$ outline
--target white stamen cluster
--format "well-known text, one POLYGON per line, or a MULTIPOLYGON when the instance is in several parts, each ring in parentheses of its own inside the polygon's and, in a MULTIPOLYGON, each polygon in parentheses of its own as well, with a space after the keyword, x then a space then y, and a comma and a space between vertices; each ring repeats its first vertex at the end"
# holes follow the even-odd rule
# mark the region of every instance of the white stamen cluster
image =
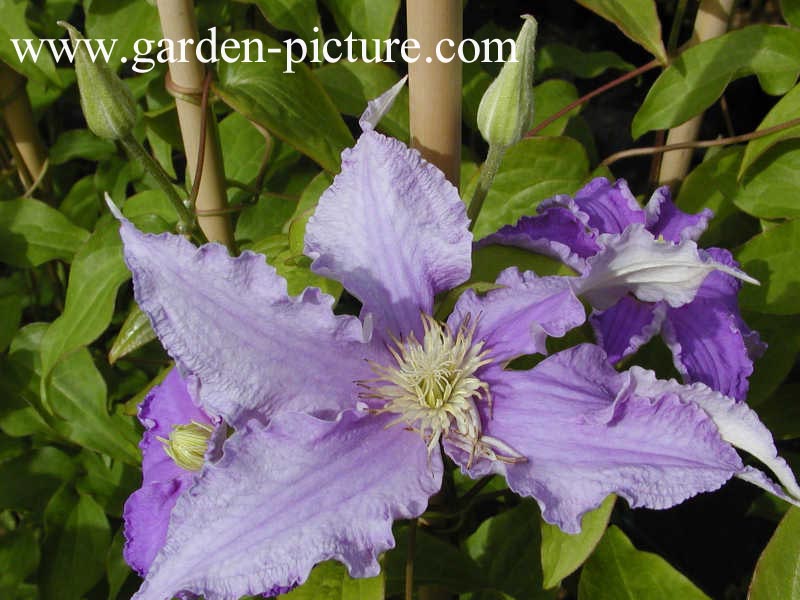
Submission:
POLYGON ((179 467, 189 471, 199 471, 203 466, 209 440, 213 431, 213 426, 192 421, 189 424, 175 425, 168 439, 156 438, 162 443, 165 452, 179 467))
POLYGON ((393 338, 394 346, 388 347, 396 363, 390 366, 370 363, 377 378, 361 383, 367 390, 363 397, 377 399, 385 403, 375 412, 397 414, 398 418, 388 426, 404 423, 411 429, 421 433, 431 453, 443 437, 469 454, 471 463, 477 455, 495 460, 521 460, 521 456, 503 443, 483 435, 480 414, 477 407, 478 402, 487 402, 491 411, 492 398, 488 384, 475 375, 479 368, 491 362, 482 342, 473 342, 475 327, 467 318, 454 335, 450 328, 427 315, 423 315, 424 338, 420 343, 413 332, 403 342, 393 338), (509 456, 497 456, 492 447, 509 456))

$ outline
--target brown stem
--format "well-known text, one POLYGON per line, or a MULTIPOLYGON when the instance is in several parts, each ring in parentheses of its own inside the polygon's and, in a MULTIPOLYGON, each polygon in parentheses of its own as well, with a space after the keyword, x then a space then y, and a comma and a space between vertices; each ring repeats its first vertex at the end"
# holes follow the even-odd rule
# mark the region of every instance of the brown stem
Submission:
POLYGON ((635 148, 622 151, 612 154, 601 162, 599 166, 607 166, 625 158, 650 155, 656 153, 666 153, 680 150, 704 148, 727 145, 744 142, 759 138, 793 127, 800 125, 800 117, 768 128, 745 134, 712 140, 694 141, 658 146, 635 148))
MULTIPOLYGON (((20 178, 26 191, 30 190, 34 181, 39 180, 45 170, 46 150, 38 131, 29 98, 25 90, 25 79, 5 64, 0 63, 0 108, 10 139, 20 178)), ((44 183, 48 185, 45 178, 44 183)))
POLYGON ((655 59, 629 72, 622 75, 579 98, 545 119, 526 133, 526 137, 532 137, 536 135, 549 125, 570 112, 577 107, 584 104, 593 98, 627 81, 655 68, 662 66, 659 60, 655 59))
MULTIPOLYGON (((200 106, 207 72, 193 52, 188 52, 186 62, 170 62, 169 75, 174 88, 182 93, 175 94, 178 117, 187 160, 187 174, 196 190, 196 206, 199 215, 198 223, 208 240, 221 242, 233 251, 234 247, 233 233, 230 220, 226 213, 217 213, 227 207, 224 170, 215 120, 207 115, 200 106), (205 215, 204 211, 215 211, 205 215)), ((164 38, 169 39, 177 45, 177 40, 188 39, 197 41, 199 37, 194 12, 194 3, 190 0, 158 0, 157 4, 164 38)))
MULTIPOLYGON (((695 20, 693 35, 686 47, 723 35, 727 31, 729 18, 734 4, 734 0, 701 0, 695 20)), ((686 151, 673 153, 664 157, 662 163, 658 179, 659 183, 671 185, 683 179, 688 171, 691 161, 692 153, 688 146, 686 151)), ((702 113, 669 130, 667 138, 667 145, 674 145, 691 142, 697 138, 703 118, 702 113)))
MULTIPOLYGON (((410 97, 409 112, 412 147, 418 149, 425 158, 440 168, 456 187, 459 182, 461 143, 461 131, 462 73, 460 60, 456 57, 449 63, 440 62, 436 56, 436 47, 440 40, 451 39, 457 47, 462 38, 462 0, 407 0, 408 39, 417 39, 420 44, 420 59, 409 65, 409 91, 410 97)), ((447 44, 444 48, 450 54, 450 48, 447 44)))

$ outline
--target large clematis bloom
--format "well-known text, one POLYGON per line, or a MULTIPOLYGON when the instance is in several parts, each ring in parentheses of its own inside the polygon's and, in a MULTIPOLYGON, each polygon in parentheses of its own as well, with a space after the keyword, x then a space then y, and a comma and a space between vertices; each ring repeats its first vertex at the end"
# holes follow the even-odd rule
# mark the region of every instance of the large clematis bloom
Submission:
MULTIPOLYGON (((181 371, 198 379, 197 401, 207 414, 218 415, 235 430, 217 453, 210 451, 200 472, 174 505, 165 542, 159 547, 136 599, 163 600, 180 593, 201 594, 210 600, 281 592, 304 581, 315 564, 331 558, 345 563, 354 577, 378 574, 378 555, 393 546, 392 521, 420 516, 442 480, 441 446, 468 475, 503 474, 512 490, 538 500, 545 520, 577 533, 582 515, 616 492, 634 506, 664 508, 739 476, 785 497, 800 498, 800 491, 786 463, 778 457, 770 435, 751 410, 700 384, 688 387, 641 370, 614 371, 600 347, 585 344, 549 357, 527 372, 506 367, 517 356, 544 352, 546 336, 560 336, 586 319, 572 279, 506 270, 497 281, 499 288, 483 296, 465 291, 445 324, 433 319, 435 296, 464 282, 470 275, 472 241, 462 201, 440 171, 398 141, 380 135, 371 128, 389 103, 383 97, 369 108, 358 143, 342 155, 342 171, 322 197, 306 229, 305 250, 316 272, 337 280, 363 304, 360 316, 335 315, 332 298, 313 288, 290 298, 285 282, 261 256, 247 251, 235 259, 215 243, 197 248, 179 235, 144 235, 123 218, 121 233, 137 299, 181 371), (742 463, 735 446, 752 453, 774 472, 782 486, 742 463)), ((623 286, 619 277, 597 277, 587 289, 602 294, 604 280, 623 286)))
MULTIPOLYGON (((606 351, 611 361, 616 362, 632 354, 659 333, 672 351, 675 366, 686 382, 701 382, 738 400, 745 400, 754 360, 762 354, 765 348, 758 335, 746 325, 738 309, 737 296, 742 283, 735 273, 717 269, 704 280, 692 301, 676 305, 634 295, 618 296, 613 303, 599 303, 587 296, 597 310, 590 319, 599 343, 606 351)), ((604 178, 595 178, 573 196, 560 195, 541 203, 537 216, 521 218, 516 225, 505 227, 478 242, 479 246, 495 244, 516 246, 552 256, 581 273, 590 272, 592 263, 605 245, 620 244, 620 237, 650 235, 671 247, 693 247, 713 215, 708 208, 695 215, 685 214, 672 203, 668 187, 658 188, 644 208, 640 207, 623 179, 612 183, 604 178)), ((717 248, 700 251, 707 260, 733 268, 738 266, 728 250, 717 248)))

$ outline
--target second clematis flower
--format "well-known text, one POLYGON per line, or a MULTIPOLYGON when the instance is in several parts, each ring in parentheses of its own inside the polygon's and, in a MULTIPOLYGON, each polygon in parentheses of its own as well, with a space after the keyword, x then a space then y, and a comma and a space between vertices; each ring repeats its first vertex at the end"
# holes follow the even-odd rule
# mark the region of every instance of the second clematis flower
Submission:
MULTIPOLYGON (((613 363, 630 356, 659 332, 672 352, 675 366, 687 382, 701 382, 738 400, 745 400, 754 360, 764 353, 766 346, 744 321, 739 312, 737 298, 741 283, 733 273, 717 270, 706 278, 692 301, 678 306, 663 302, 642 302, 631 295, 622 296, 609 305, 600 306, 592 302, 596 309, 590 320, 600 343, 613 363)), ((641 208, 624 180, 613 182, 601 177, 593 179, 573 196, 559 195, 540 203, 537 216, 523 217, 515 226, 507 226, 478 242, 478 246, 497 244, 515 246, 552 256, 581 273, 589 271, 594 257, 600 252, 604 245, 618 243, 621 236, 651 235, 670 247, 693 245, 705 230, 713 214, 707 208, 695 215, 686 214, 674 205, 667 186, 657 189, 645 207, 641 208)), ((718 247, 699 251, 710 260, 734 269, 738 266, 729 251, 718 247)))
MULTIPOLYGON (((164 543, 157 550, 136 599, 163 600, 183 592, 220 600, 255 594, 273 595, 304 582, 314 564, 333 558, 346 564, 353 577, 377 575, 379 555, 393 546, 392 521, 419 517, 442 483, 442 449, 473 478, 499 472, 514 491, 538 500, 544 518, 570 532, 579 532, 581 516, 615 492, 633 505, 664 509, 700 492, 715 490, 735 475, 793 501, 800 493, 792 472, 777 454, 770 434, 747 407, 702 385, 684 386, 636 368, 618 374, 597 345, 581 345, 551 356, 528 371, 507 368, 517 356, 544 353, 546 336, 560 336, 586 321, 573 278, 541 277, 509 268, 500 275, 497 289, 483 296, 466 291, 445 323, 433 319, 435 296, 461 284, 470 276, 472 239, 463 202, 441 172, 401 143, 372 129, 390 102, 384 96, 368 108, 357 145, 342 154, 342 171, 322 197, 306 229, 305 248, 315 272, 339 281, 362 305, 360 317, 334 314, 333 298, 312 287, 290 298, 285 282, 261 256, 247 251, 234 259, 218 244, 197 248, 179 235, 144 235, 123 218, 121 232, 137 300, 181 372, 198 380, 198 406, 235 430, 227 440, 213 438, 203 466, 175 504, 164 543), (744 465, 735 446, 755 456, 776 475, 782 487, 760 471, 744 465)), ((601 277, 595 279, 591 293, 604 291, 601 277)))

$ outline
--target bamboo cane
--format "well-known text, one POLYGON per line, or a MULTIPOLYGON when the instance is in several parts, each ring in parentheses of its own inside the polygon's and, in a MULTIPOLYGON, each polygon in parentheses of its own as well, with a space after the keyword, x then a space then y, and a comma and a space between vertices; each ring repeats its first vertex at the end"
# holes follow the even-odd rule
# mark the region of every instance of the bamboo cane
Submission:
MULTIPOLYGON (((695 19, 693 35, 688 45, 693 45, 722 35, 727 31, 734 0, 702 0, 695 19)), ((693 148, 671 152, 663 156, 658 180, 661 185, 672 185, 682 180, 688 172, 693 152, 693 148)), ((701 113, 669 131, 666 144, 671 145, 691 142, 697 139, 704 114, 701 113)))
MULTIPOLYGON (((205 141, 201 177, 195 204, 198 215, 198 224, 209 241, 217 241, 233 249, 233 234, 229 216, 224 210, 227 206, 225 177, 216 124, 209 112, 206 122, 205 141), (204 211, 215 214, 204 215, 204 211)), ((203 116, 199 101, 205 77, 205 69, 193 52, 186 52, 187 62, 170 62, 169 72, 174 88, 182 92, 176 96, 177 112, 187 160, 187 170, 189 177, 193 181, 200 151, 203 116), (198 99, 197 103, 181 96, 193 96, 198 99)), ((177 46, 177 40, 186 39, 199 40, 193 2, 189 0, 158 0, 157 4, 164 38, 172 40, 177 46)))
POLYGON ((449 63, 438 61, 436 54, 436 47, 440 40, 452 40, 455 46, 448 43, 442 46, 443 54, 451 55, 462 39, 462 0, 407 0, 408 38, 417 40, 420 45, 420 59, 409 65, 410 116, 411 144, 428 160, 440 168, 454 185, 458 186, 459 181, 461 142, 461 90, 462 78, 461 63, 457 56, 449 63))
POLYGON ((36 126, 29 98, 25 90, 25 79, 5 64, 0 63, 0 107, 5 125, 14 146, 14 153, 18 160, 17 168, 20 179, 26 191, 41 177, 46 162, 46 151, 36 126))

